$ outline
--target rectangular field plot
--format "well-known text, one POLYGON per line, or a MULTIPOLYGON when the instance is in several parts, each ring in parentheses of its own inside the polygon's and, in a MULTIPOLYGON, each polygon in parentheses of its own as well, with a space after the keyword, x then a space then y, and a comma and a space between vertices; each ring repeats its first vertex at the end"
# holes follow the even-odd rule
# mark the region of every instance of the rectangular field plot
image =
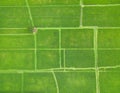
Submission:
POLYGON ((21 6, 25 5, 25 0, 0 0, 0 6, 21 6))
POLYGON ((83 10, 83 25, 86 26, 92 26, 107 27, 119 27, 120 25, 120 16, 119 18, 120 12, 119 13, 120 6, 113 6, 101 7, 95 6, 93 7, 84 7, 83 10))
POLYGON ((39 27, 79 27, 79 23, 80 24, 78 20, 79 20, 79 17, 48 17, 42 16, 44 17, 36 16, 34 17, 33 17, 35 21, 34 21, 36 26, 39 27), (70 23, 72 24, 69 24, 70 23))
POLYGON ((120 29, 99 29, 98 32, 98 47, 101 48, 120 48, 120 29))
POLYGON ((42 6, 44 7, 30 7, 31 9, 32 14, 31 12, 34 22, 35 26, 38 27, 78 27, 80 24, 80 6, 73 6, 75 7, 71 6, 49 6, 51 7, 47 6, 42 6))
POLYGON ((0 7, 0 13, 1 11, 0 15, 0 19, 1 17, 0 22, 0 27, 3 28, 18 28, 16 27, 21 28, 24 27, 22 28, 26 27, 24 28, 29 27, 31 26, 31 25, 29 17, 28 12, 26 7, 0 7))
POLYGON ((99 5, 102 4, 100 5, 105 4, 103 5, 110 4, 120 4, 120 0, 83 0, 84 4, 87 5, 99 5))
POLYGON ((1 35, 0 38, 0 49, 16 49, 20 48, 18 49, 23 48, 34 48, 34 39, 32 35, 27 35, 29 36, 23 35, 24 36, 20 35, 19 36, 17 35, 18 36, 14 35, 12 36, 6 35, 1 35))
POLYGON ((44 5, 79 5, 80 1, 81 0, 28 0, 28 1, 31 7, 32 6, 36 6, 37 4, 37 6, 44 5))
POLYGON ((95 77, 95 76, 94 72, 70 72, 66 73, 68 72, 64 73, 65 72, 61 73, 63 72, 59 73, 60 72, 56 73, 56 77, 58 82, 59 88, 60 93, 96 93, 95 77))
POLYGON ((22 82, 21 75, 19 74, 12 73, 14 74, 6 73, 0 73, 0 92, 3 93, 21 93, 22 91, 21 92, 22 88, 21 85, 22 87, 22 82))
POLYGON ((119 65, 120 67, 120 50, 99 50, 98 53, 98 62, 99 66, 115 66, 119 65))
POLYGON ((119 93, 120 81, 120 72, 100 72, 100 85, 101 93, 119 93))
POLYGON ((14 51, 10 50, 12 51, 0 51, 0 70, 23 70, 30 69, 28 70, 33 69, 34 69, 34 51, 26 51, 24 50, 25 51, 18 50, 14 51))
POLYGON ((81 68, 91 67, 95 67, 94 55, 94 51, 92 50, 79 50, 81 51, 77 50, 66 50, 65 55, 65 61, 66 65, 64 66, 68 67, 81 68))
POLYGON ((37 68, 40 69, 46 69, 55 68, 59 68, 60 67, 59 60, 60 60, 59 57, 59 51, 57 50, 39 50, 41 51, 37 51, 37 68))
POLYGON ((11 35, 9 34, 13 35, 17 34, 18 35, 24 34, 23 35, 27 34, 31 35, 30 34, 32 35, 32 31, 31 30, 27 28, 23 29, 13 29, 15 28, 11 29, 10 28, 6 29, 0 29, 0 35, 6 34, 4 35, 11 35))
POLYGON ((39 30, 37 34, 37 48, 58 48, 59 46, 59 31, 57 30, 39 30))
POLYGON ((24 78, 24 92, 27 93, 56 93, 57 89, 56 91, 56 86, 52 73, 25 73, 24 78))
POLYGON ((66 30, 62 30, 61 35, 62 48, 92 48, 93 46, 93 30, 91 29, 64 29, 66 30))

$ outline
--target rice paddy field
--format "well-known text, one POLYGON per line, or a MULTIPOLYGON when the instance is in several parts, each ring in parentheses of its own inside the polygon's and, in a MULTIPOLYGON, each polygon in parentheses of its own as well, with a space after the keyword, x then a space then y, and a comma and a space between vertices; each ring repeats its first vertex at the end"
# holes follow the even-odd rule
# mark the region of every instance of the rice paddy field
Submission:
POLYGON ((0 0, 0 93, 119 93, 120 83, 120 0, 0 0), (34 35, 32 29, 36 27, 38 31, 34 35))

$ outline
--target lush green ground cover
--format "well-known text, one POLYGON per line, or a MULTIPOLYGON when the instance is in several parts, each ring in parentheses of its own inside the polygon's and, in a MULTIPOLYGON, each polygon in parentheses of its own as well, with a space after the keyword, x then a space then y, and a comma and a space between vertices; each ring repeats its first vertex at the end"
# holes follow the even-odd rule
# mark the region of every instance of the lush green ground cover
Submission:
POLYGON ((118 0, 1 0, 0 3, 0 93, 114 93, 119 93, 120 81, 120 10, 120 1, 118 0), (35 34, 32 33, 32 28, 37 27, 39 31, 35 34))

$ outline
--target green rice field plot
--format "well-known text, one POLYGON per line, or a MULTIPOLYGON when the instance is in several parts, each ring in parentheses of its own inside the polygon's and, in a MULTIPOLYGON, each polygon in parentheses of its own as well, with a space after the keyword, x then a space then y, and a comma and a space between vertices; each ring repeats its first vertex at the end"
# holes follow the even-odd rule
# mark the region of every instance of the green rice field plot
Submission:
POLYGON ((30 33, 29 29, 25 28, 26 29, 13 29, 7 28, 9 29, 0 29, 0 35, 4 35, 2 34, 7 35, 11 35, 12 34, 13 35, 18 34, 22 35, 20 34, 27 35, 25 34, 30 35, 31 34, 32 36, 32 32, 30 33))
POLYGON ((120 50, 99 50, 98 53, 98 57, 99 61, 98 62, 99 66, 109 66, 107 65, 111 66, 115 66, 120 64, 119 61, 120 63, 120 50))
POLYGON ((65 54, 66 63, 66 67, 72 67, 79 68, 94 67, 95 66, 94 59, 94 51, 92 50, 67 50, 65 54))
POLYGON ((1 42, 0 47, 1 48, 7 49, 5 48, 9 49, 7 48, 14 48, 12 49, 19 48, 34 48, 34 44, 33 41, 34 43, 33 36, 11 36, 7 35, 9 36, 0 36, 0 44, 1 42), (6 42, 6 43, 5 44, 5 42, 6 42))
POLYGON ((35 93, 33 92, 37 93, 41 93, 39 92, 43 93, 47 92, 45 93, 50 92, 56 92, 57 90, 56 91, 56 86, 52 73, 35 73, 33 74, 29 73, 25 73, 24 78, 25 82, 24 80, 24 86, 23 91, 24 89, 25 93, 35 93))
POLYGON ((99 29, 98 36, 98 47, 101 48, 120 48, 120 40, 119 42, 120 34, 120 29, 99 29))
POLYGON ((84 14, 83 19, 83 25, 88 26, 93 26, 108 27, 110 26, 115 27, 119 27, 120 25, 120 21, 119 23, 120 20, 120 16, 119 18, 120 12, 119 13, 120 6, 110 6, 106 7, 102 6, 104 7, 100 7, 94 6, 96 7, 91 7, 87 6, 89 7, 84 7, 83 10, 83 16, 84 14))
POLYGON ((83 3, 86 5, 100 5, 105 4, 103 5, 110 4, 120 4, 120 1, 118 0, 83 0, 83 3))
POLYGON ((120 0, 0 0, 0 93, 119 93, 120 83, 120 0))
POLYGON ((7 70, 5 69, 14 69, 12 70, 21 69, 34 69, 35 65, 34 67, 34 51, 17 51, 13 50, 15 51, 9 50, 11 51, 0 51, 0 62, 1 60, 0 64, 0 68, 1 70, 3 69, 7 70))
POLYGON ((1 0, 0 2, 0 6, 21 6, 26 5, 25 0, 1 0))
POLYGON ((32 0, 28 0, 30 5, 30 6, 43 5, 79 5, 80 1, 81 0, 58 0, 60 1, 56 0, 38 0, 36 1, 32 0))
POLYGON ((21 93, 21 89, 22 83, 21 75, 20 74, 16 74, 12 73, 13 74, 8 73, 4 74, 6 73, 1 73, 0 76, 0 83, 1 81, 0 86, 0 92, 3 93, 21 93))
POLYGON ((66 30, 62 30, 61 35, 62 48, 92 48, 93 46, 93 30, 89 29, 73 29, 75 30, 71 29, 64 29, 66 30))
POLYGON ((43 69, 41 68, 45 69, 48 68, 46 69, 53 68, 59 68, 59 51, 57 50, 39 50, 37 54, 37 59, 38 57, 37 61, 38 59, 38 66, 37 64, 38 68, 39 69, 43 69))
POLYGON ((80 18, 80 6, 49 6, 51 7, 47 6, 42 6, 40 7, 30 7, 32 13, 31 13, 33 17, 34 23, 37 27, 54 27, 52 26, 57 27, 78 27, 80 24, 80 20, 79 22, 80 18), (42 13, 39 13, 40 10, 42 13), (39 20, 40 19, 42 20, 39 20))
POLYGON ((59 46, 59 34, 58 30, 39 30, 37 36, 37 48, 58 48, 59 46), (47 39, 46 40, 46 38, 47 38, 47 39))
POLYGON ((0 21, 1 24, 0 25, 1 29, 3 26, 3 28, 6 27, 10 28, 8 27, 12 28, 13 26, 13 28, 18 27, 22 27, 20 28, 25 27, 30 27, 31 25, 29 17, 27 10, 27 8, 25 7, 8 7, 10 8, 6 7, 0 7, 0 12, 1 10, 0 16, 1 20, 0 21))
POLYGON ((95 81, 94 83, 95 79, 95 73, 93 72, 69 72, 67 73, 56 73, 56 78, 57 76, 60 90, 61 93, 65 92, 66 93, 68 92, 71 93, 79 92, 77 91, 84 93, 88 92, 91 93, 96 93, 95 89, 96 91, 95 81))
POLYGON ((107 93, 107 92, 111 93, 116 92, 114 93, 119 93, 119 89, 120 83, 119 84, 120 78, 119 79, 120 75, 120 72, 100 72, 100 82, 101 92, 103 93, 107 93))

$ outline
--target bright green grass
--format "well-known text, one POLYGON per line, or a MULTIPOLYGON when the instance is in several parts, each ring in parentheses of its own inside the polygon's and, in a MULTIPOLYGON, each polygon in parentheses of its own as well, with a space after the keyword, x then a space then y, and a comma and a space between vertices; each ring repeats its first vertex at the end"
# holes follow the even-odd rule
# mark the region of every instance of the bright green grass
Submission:
POLYGON ((38 61, 37 65, 38 67, 36 68, 41 69, 46 69, 55 68, 59 68, 60 67, 59 60, 60 59, 59 56, 59 51, 57 50, 40 50, 42 51, 38 51, 37 56, 38 59, 36 60, 38 61))
POLYGON ((40 27, 78 27, 80 24, 80 6, 51 6, 53 7, 49 6, 51 7, 47 6, 42 6, 44 7, 31 7, 32 16, 34 21, 35 26, 40 27))
POLYGON ((83 16, 84 14, 83 19, 83 25, 86 26, 92 26, 107 27, 119 27, 120 25, 120 19, 119 14, 120 16, 119 8, 120 10, 120 6, 113 6, 103 7, 99 7, 95 6, 97 7, 84 7, 83 10, 83 16))
POLYGON ((73 50, 69 50, 67 51, 66 51, 65 55, 66 63, 66 67, 82 68, 90 67, 94 67, 95 66, 94 57, 94 51, 92 50, 80 50, 82 51, 76 50, 77 51, 73 50))
POLYGON ((91 29, 64 29, 66 30, 62 30, 61 36, 62 38, 61 39, 62 43, 62 47, 65 48, 92 48, 93 46, 93 30, 91 29))
POLYGON ((40 5, 38 6, 43 5, 79 5, 80 1, 81 0, 35 0, 37 1, 32 0, 28 0, 31 7, 32 6, 38 5, 36 6, 40 5))
POLYGON ((17 50, 19 51, 15 50, 17 51, 13 50, 15 51, 10 50, 12 51, 5 50, 7 51, 0 51, 0 70, 21 70, 34 69, 35 66, 34 61, 34 51, 30 51, 30 50, 28 51, 26 50, 27 51, 23 50, 25 51, 17 50))
POLYGON ((5 74, 6 73, 2 74, 4 73, 0 74, 0 92, 3 93, 21 93, 22 80, 21 82, 22 78, 21 80, 21 75, 19 74, 12 73, 14 74, 7 73, 5 74))
POLYGON ((102 50, 100 51, 99 49, 98 54, 98 62, 99 66, 113 66, 120 65, 120 50, 102 50))
POLYGON ((120 81, 120 72, 100 72, 100 85, 101 93, 119 93, 120 81))
POLYGON ((104 4, 120 4, 120 0, 83 0, 84 4, 89 5, 104 4))
POLYGON ((120 48, 120 29, 99 29, 98 34, 98 47, 101 48, 120 48))
POLYGON ((59 34, 58 30, 39 30, 37 34, 37 48, 58 48, 59 44, 59 34))
POLYGON ((52 73, 25 73, 24 78, 24 92, 27 93, 56 93, 56 87, 54 79, 52 75, 52 73))
POLYGON ((0 36, 0 48, 3 49, 15 49, 20 48, 18 49, 23 48, 34 48, 34 39, 32 35, 26 36, 21 36, 23 35, 19 36, 21 35, 17 36, 13 35, 15 36, 2 36, 4 35, 0 36))
POLYGON ((58 81, 60 92, 61 93, 96 93, 95 77, 95 73, 93 72, 71 72, 65 73, 63 72, 59 73, 60 72, 56 73, 56 76, 58 81))
POLYGON ((26 7, 8 7, 10 8, 6 7, 0 7, 0 27, 3 28, 1 27, 6 28, 6 27, 9 28, 18 28, 16 27, 20 28, 25 27, 26 28, 27 26, 27 28, 31 26, 30 20, 29 17, 28 12, 26 7))

